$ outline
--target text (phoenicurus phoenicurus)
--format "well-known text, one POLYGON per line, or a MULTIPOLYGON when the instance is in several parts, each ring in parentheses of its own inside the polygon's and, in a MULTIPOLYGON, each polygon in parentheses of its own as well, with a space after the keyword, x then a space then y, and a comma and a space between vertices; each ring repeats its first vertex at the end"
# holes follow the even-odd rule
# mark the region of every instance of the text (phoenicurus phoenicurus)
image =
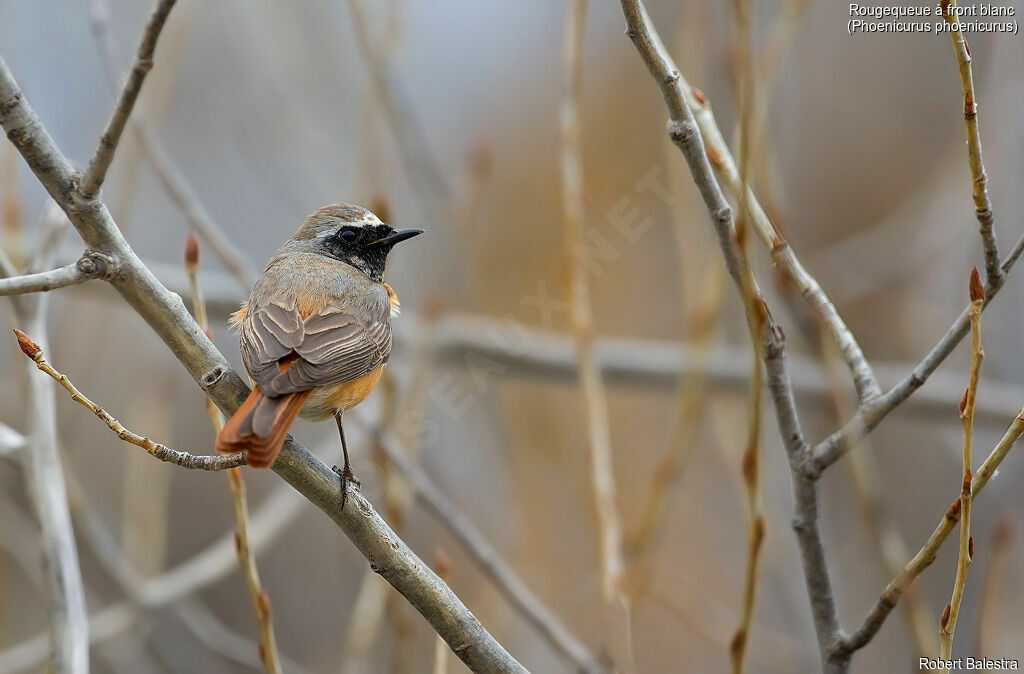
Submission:
POLYGON ((273 464, 297 415, 313 421, 336 418, 344 455, 344 469, 333 468, 342 479, 342 508, 350 482, 359 485, 352 472, 342 424, 342 414, 364 400, 378 382, 392 349, 391 317, 400 309, 396 294, 382 279, 387 258, 394 245, 422 233, 421 229, 394 229, 367 209, 346 203, 322 207, 309 216, 296 233, 275 253, 256 282, 248 299, 230 319, 239 332, 242 360, 253 384, 252 392, 219 433, 215 449, 224 452, 247 451, 247 464, 262 469, 273 464))

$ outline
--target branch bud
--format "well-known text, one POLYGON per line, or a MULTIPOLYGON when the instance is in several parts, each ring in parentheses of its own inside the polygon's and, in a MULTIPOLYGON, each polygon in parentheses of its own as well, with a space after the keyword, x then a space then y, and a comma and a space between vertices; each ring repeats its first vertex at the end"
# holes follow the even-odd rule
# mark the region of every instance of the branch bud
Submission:
POLYGON ((199 264, 199 243, 195 232, 190 230, 186 240, 184 258, 186 272, 190 275, 196 274, 199 264))
POLYGON ((983 302, 985 298, 985 292, 977 267, 973 267, 970 274, 969 285, 969 295, 972 302, 983 302))
POLYGON ((940 618, 940 627, 945 628, 948 622, 950 614, 951 608, 951 604, 947 603, 943 610, 942 614, 940 618))
POLYGON ((28 337, 26 333, 18 329, 13 329, 15 334, 20 348, 25 355, 34 360, 36 360, 41 352, 40 347, 28 337))

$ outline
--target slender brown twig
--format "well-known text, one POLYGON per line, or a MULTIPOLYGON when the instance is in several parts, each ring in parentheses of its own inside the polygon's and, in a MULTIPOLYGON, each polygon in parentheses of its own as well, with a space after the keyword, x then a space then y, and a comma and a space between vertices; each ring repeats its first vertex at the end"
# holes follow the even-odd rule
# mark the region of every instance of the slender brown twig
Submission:
POLYGON ((764 300, 756 291, 747 244, 746 227, 750 218, 749 197, 753 190, 748 189, 754 139, 755 73, 752 57, 753 41, 747 0, 734 0, 733 5, 737 34, 740 116, 739 139, 740 179, 743 186, 739 200, 739 218, 736 224, 737 238, 744 265, 750 271, 743 276, 742 293, 745 305, 751 345, 751 365, 750 388, 748 395, 748 429, 746 443, 742 456, 742 475, 746 490, 747 528, 747 556, 742 595, 743 599, 739 624, 730 643, 729 650, 733 674, 742 674, 755 606, 758 566, 766 528, 766 522, 761 505, 760 482, 760 441, 762 398, 764 379, 761 358, 761 335, 768 319, 764 308, 764 300))
MULTIPOLYGON (((226 473, 231 493, 235 518, 235 541, 239 563, 248 588, 259 628, 259 658, 267 674, 280 674, 281 668, 272 617, 272 606, 269 596, 263 589, 249 535, 250 525, 245 482, 239 468, 231 468, 226 473)), ((200 252, 198 238, 191 231, 187 238, 185 250, 185 269, 190 281, 192 293, 193 312, 200 327, 209 334, 209 326, 201 286, 198 279, 200 252)), ((223 427, 223 417, 209 396, 204 396, 207 412, 215 433, 219 433, 223 427)))
POLYGON ((79 190, 83 198, 89 200, 95 197, 103 183, 143 84, 144 79, 153 66, 153 58, 157 42, 168 16, 176 0, 158 0, 148 20, 139 44, 135 61, 122 90, 119 98, 86 171, 81 177, 79 190))
POLYGON ((981 364, 984 356, 984 351, 981 345, 980 318, 984 297, 984 291, 977 268, 973 268, 969 279, 971 340, 971 352, 969 382, 960 404, 960 417, 963 435, 962 472, 962 487, 960 499, 960 531, 957 569, 951 599, 944 610, 940 622, 940 660, 951 660, 953 639, 965 587, 967 575, 973 553, 973 539, 970 534, 971 514, 971 504, 973 417, 981 364))
POLYGON ((580 245, 584 238, 585 214, 579 103, 582 80, 582 46, 586 0, 571 0, 568 8, 564 48, 566 72, 566 89, 561 115, 563 200, 570 285, 570 310, 588 431, 592 494, 598 525, 601 573, 601 595, 606 602, 621 594, 622 575, 624 571, 622 526, 618 510, 613 453, 609 424, 607 393, 594 356, 592 339, 594 331, 591 301, 584 246, 580 245))
POLYGON ((994 229, 994 216, 987 188, 987 177, 983 161, 971 53, 960 27, 959 19, 955 12, 956 0, 941 0, 940 5, 945 20, 949 26, 949 33, 957 63, 963 96, 963 114, 966 130, 969 162, 972 184, 972 195, 981 238, 985 262, 986 282, 991 286, 999 284, 1002 276, 996 235, 994 229))
POLYGON ((81 393, 67 377, 53 368, 46 360, 39 345, 34 342, 22 330, 14 329, 19 346, 24 354, 35 362, 37 368, 51 377, 70 393, 73 400, 93 412, 119 439, 139 447, 160 460, 186 468, 204 470, 222 470, 245 465, 246 459, 244 451, 222 456, 209 456, 195 455, 178 451, 139 435, 125 428, 120 422, 81 393))

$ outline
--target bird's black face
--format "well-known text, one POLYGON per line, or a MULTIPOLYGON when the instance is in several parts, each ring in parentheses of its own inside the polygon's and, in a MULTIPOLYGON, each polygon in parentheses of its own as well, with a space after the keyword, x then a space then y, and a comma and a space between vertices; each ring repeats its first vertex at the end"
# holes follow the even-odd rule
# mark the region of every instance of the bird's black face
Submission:
POLYGON ((422 229, 410 229, 396 230, 383 223, 344 223, 335 231, 321 240, 325 253, 359 269, 376 282, 382 281, 388 255, 395 244, 423 233, 422 229))

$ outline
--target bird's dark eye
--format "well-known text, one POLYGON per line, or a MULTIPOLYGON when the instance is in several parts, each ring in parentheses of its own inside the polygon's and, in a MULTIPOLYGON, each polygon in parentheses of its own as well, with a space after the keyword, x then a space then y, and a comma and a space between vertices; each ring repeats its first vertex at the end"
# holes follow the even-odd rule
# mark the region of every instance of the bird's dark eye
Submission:
POLYGON ((358 239, 358 235, 357 231, 353 228, 344 228, 339 234, 339 238, 344 242, 349 244, 354 243, 358 239))

